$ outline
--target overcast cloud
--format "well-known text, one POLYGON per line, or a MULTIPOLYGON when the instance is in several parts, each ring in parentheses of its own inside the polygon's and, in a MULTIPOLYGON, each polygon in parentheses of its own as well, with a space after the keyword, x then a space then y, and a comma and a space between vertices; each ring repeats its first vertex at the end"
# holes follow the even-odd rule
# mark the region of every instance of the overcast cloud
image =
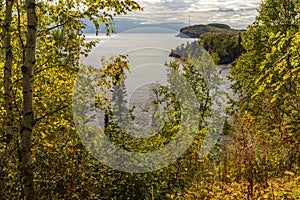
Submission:
POLYGON ((225 23, 235 28, 245 28, 252 23, 255 18, 261 0, 137 0, 138 3, 144 8, 144 12, 135 12, 121 18, 125 18, 133 20, 138 20, 142 24, 149 24, 172 23, 183 23, 188 24, 190 19, 191 24, 209 23, 216 22, 221 23, 225 23))

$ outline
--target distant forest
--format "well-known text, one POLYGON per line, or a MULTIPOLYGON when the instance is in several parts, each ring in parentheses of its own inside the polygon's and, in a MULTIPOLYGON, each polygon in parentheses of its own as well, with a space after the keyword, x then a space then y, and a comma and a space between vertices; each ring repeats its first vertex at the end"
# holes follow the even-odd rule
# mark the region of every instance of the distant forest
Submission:
MULTIPOLYGON (((200 40, 187 45, 182 45, 172 51, 170 55, 178 58, 166 64, 168 84, 151 86, 151 97, 139 106, 127 108, 126 97, 129 93, 124 86, 126 78, 132 67, 126 55, 99 59, 100 69, 81 64, 80 59, 89 56, 98 41, 87 41, 83 31, 87 25, 80 19, 85 18, 93 22, 97 31, 104 25, 106 34, 114 33, 113 20, 118 16, 143 9, 133 0, 110 0, 106 1, 88 0, 3 0, 0 4, 0 164, 0 200, 64 199, 69 200, 141 200, 300 200, 300 13, 300 0, 264 0, 259 7, 256 18, 246 31, 234 30, 223 24, 198 25, 182 29, 180 36, 187 34, 200 40), (216 63, 225 64, 232 62, 228 76, 232 83, 231 88, 237 99, 224 100, 223 84, 216 63), (143 137, 145 126, 135 126, 135 122, 147 118, 152 127, 147 133, 149 137, 143 137), (223 100, 229 106, 215 109, 223 100), (104 119, 99 120, 97 111, 101 111, 104 119)), ((137 83, 136 89, 144 85, 137 83)))
POLYGON ((219 64, 230 64, 234 62, 244 51, 242 44, 242 39, 241 35, 245 31, 241 30, 232 29, 229 25, 223 24, 213 23, 215 24, 201 25, 195 25, 183 28, 180 31, 179 37, 184 37, 199 38, 200 43, 204 48, 207 51, 212 55, 215 61, 219 64))

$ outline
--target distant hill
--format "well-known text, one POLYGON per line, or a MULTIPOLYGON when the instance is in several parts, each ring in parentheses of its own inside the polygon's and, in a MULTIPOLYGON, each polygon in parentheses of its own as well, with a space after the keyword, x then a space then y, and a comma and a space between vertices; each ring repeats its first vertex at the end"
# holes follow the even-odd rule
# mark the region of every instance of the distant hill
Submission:
MULTIPOLYGON (((151 23, 145 23, 144 21, 131 19, 121 18, 115 18, 113 22, 114 22, 114 25, 116 33, 130 32, 131 33, 171 33, 175 33, 179 31, 181 27, 186 26, 187 24, 179 22, 169 23, 157 23, 159 24, 151 23), (144 32, 140 29, 145 28, 144 32), (153 27, 153 30, 149 29, 153 27)), ((86 27, 83 31, 86 34, 92 34, 96 33, 96 30, 94 24, 90 20, 83 18, 85 19, 80 19, 85 23, 86 27)), ((100 28, 99 33, 106 33, 105 28, 103 24, 100 24, 100 28)))
POLYGON ((185 27, 180 29, 180 34, 177 36, 184 38, 188 37, 189 38, 198 38, 203 35, 212 34, 216 34, 220 33, 225 34, 237 34, 243 31, 241 30, 233 29, 229 26, 225 24, 215 23, 210 23, 212 24, 202 25, 196 25, 185 27))

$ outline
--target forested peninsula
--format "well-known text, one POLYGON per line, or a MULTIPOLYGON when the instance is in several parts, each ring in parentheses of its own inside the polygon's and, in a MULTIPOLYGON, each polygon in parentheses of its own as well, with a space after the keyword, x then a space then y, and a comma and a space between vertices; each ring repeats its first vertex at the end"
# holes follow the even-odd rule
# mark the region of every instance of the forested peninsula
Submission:
POLYGON ((180 29, 180 34, 177 36, 184 38, 188 37, 191 38, 198 38, 201 36, 205 35, 218 34, 222 33, 223 34, 240 34, 238 33, 245 31, 243 30, 232 29, 229 25, 218 23, 209 23, 211 24, 204 25, 202 24, 198 25, 194 25, 186 27, 180 29))
MULTIPOLYGON (((167 82, 160 85, 158 81, 162 74, 156 73, 152 80, 137 76, 134 80, 135 89, 127 90, 125 83, 129 80, 129 72, 158 64, 152 56, 147 56, 154 62, 134 66, 127 55, 120 55, 107 58, 95 53, 94 48, 103 48, 97 45, 98 40, 87 41, 83 31, 88 26, 80 19, 85 18, 93 22, 97 34, 102 24, 108 36, 114 32, 114 19, 133 11, 142 11, 142 7, 133 0, 94 1, 58 0, 4 0, 0 5, 0 169, 0 200, 46 200, 51 199, 82 200, 238 200, 299 200, 300 194, 300 16, 300 0, 264 0, 259 7, 255 20, 245 31, 233 30, 226 25, 219 24, 195 26, 204 33, 198 35, 193 43, 181 45, 171 52, 177 59, 165 64, 167 82), (238 98, 225 101, 226 92, 219 68, 215 63, 233 63, 227 77, 232 81, 231 89, 238 98), (135 104, 134 94, 145 88, 150 96, 135 104), (95 66, 81 63, 81 57, 95 56, 98 60, 95 66), (203 46, 212 56, 203 51, 203 46)), ((152 48, 157 55, 163 57, 163 49, 152 48)), ((193 33, 191 26, 181 32, 193 33)), ((144 70, 145 78, 153 72, 144 70)), ((136 49, 142 52, 149 47, 136 49)), ((140 53, 138 59, 145 61, 140 53)))
POLYGON ((216 60, 217 64, 231 64, 245 51, 241 44, 242 40, 241 34, 246 30, 241 30, 233 29, 229 26, 225 24, 215 23, 211 24, 203 25, 196 25, 185 27, 180 29, 180 32, 178 36, 184 38, 188 37, 193 38, 199 38, 200 43, 204 48, 207 51, 213 56, 214 60, 216 60))

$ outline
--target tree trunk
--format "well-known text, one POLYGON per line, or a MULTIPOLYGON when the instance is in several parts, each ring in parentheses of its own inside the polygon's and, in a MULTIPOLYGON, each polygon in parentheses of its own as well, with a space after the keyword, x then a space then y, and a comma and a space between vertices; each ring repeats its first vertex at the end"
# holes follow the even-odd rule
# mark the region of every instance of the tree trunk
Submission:
POLYGON ((10 31, 12 20, 12 10, 14 2, 14 0, 6 0, 6 4, 5 19, 3 28, 4 36, 5 59, 4 74, 4 96, 6 115, 5 123, 6 127, 5 130, 5 134, 7 146, 8 153, 10 153, 9 146, 14 137, 13 130, 13 124, 14 120, 13 113, 12 92, 11 94, 12 86, 11 74, 12 72, 13 57, 11 41, 11 35, 10 31))
POLYGON ((33 70, 36 62, 35 57, 36 46, 37 30, 36 4, 35 0, 26 0, 27 26, 26 42, 25 53, 25 57, 23 65, 21 69, 23 77, 22 79, 23 83, 23 118, 22 125, 20 133, 21 143, 21 171, 23 183, 25 199, 30 200, 35 198, 34 194, 33 173, 31 162, 32 135, 34 124, 34 119, 33 96, 33 70))
MULTIPOLYGON (((11 34, 12 12, 14 0, 5 0, 5 15, 4 24, 2 28, 4 35, 5 60, 4 69, 4 106, 6 113, 5 120, 4 118, 5 127, 4 131, 5 131, 6 148, 4 156, 5 156, 6 160, 4 161, 4 165, 0 167, 0 175, 6 178, 8 177, 8 173, 10 166, 7 164, 12 161, 13 153, 13 142, 16 137, 14 136, 13 129, 14 125, 12 93, 11 94, 12 84, 11 75, 12 71, 13 57, 11 41, 11 34), (7 170, 3 170, 6 168, 7 170)), ((2 183, 0 185, 3 185, 3 188, 1 188, 1 192, 5 192, 7 186, 5 183, 6 179, 0 179, 2 183)))

